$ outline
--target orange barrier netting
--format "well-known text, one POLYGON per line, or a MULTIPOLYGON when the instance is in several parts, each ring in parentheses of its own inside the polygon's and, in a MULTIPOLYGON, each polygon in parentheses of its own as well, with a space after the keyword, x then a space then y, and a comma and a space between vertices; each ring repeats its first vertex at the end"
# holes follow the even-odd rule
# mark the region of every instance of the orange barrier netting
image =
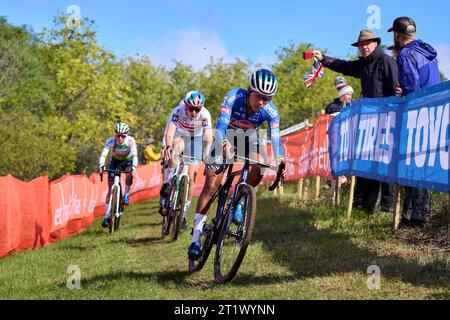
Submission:
MULTIPOLYGON (((101 182, 98 174, 92 174, 89 178, 83 175, 78 176, 72 175, 65 176, 55 181, 49 182, 48 177, 41 177, 30 182, 24 182, 11 176, 0 177, 0 193, 5 196, 5 203, 0 209, 0 257, 4 257, 10 253, 35 248, 39 248, 73 235, 81 233, 85 229, 90 227, 96 217, 104 216, 104 208, 107 192, 107 177, 101 182)), ((282 138, 283 147, 287 164, 287 181, 294 181, 311 176, 319 176, 332 180, 328 152, 328 140, 327 131, 333 117, 321 115, 312 128, 282 138)), ((130 193, 130 200, 131 204, 158 197, 162 181, 161 167, 159 163, 139 166, 130 193)), ((203 174, 205 164, 201 164, 197 178, 195 195, 199 195, 203 186, 205 178, 203 174)), ((264 180, 269 181, 275 179, 276 173, 266 169, 264 180)), ((268 145, 269 158, 272 150, 268 145)))

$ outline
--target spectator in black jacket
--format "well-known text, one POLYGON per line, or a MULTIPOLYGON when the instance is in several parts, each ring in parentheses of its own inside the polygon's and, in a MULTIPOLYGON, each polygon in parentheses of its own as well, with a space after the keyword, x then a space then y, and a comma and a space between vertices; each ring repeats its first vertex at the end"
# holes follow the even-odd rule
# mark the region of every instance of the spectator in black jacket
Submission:
MULTIPOLYGON (((325 56, 318 50, 313 51, 313 56, 326 67, 339 73, 361 79, 362 92, 362 96, 366 98, 380 98, 394 96, 396 92, 396 88, 399 82, 397 65, 393 58, 385 54, 383 50, 380 46, 381 38, 377 37, 371 30, 362 30, 357 41, 351 45, 357 47, 361 56, 358 60, 350 61, 340 60, 325 56)), ((385 212, 392 211, 393 201, 393 190, 392 185, 369 179, 358 177, 356 186, 354 204, 355 208, 361 208, 371 213, 374 212, 381 184, 381 210, 385 212)))
MULTIPOLYGON (((332 115, 341 112, 342 109, 351 104, 353 95, 354 94, 354 90, 347 82, 343 76, 337 76, 335 79, 334 84, 338 92, 338 98, 331 103, 325 107, 325 114, 332 115)), ((324 187, 326 189, 330 189, 332 186, 332 180, 326 180, 324 187)), ((341 185, 346 184, 347 180, 345 176, 340 178, 341 180, 341 185)))

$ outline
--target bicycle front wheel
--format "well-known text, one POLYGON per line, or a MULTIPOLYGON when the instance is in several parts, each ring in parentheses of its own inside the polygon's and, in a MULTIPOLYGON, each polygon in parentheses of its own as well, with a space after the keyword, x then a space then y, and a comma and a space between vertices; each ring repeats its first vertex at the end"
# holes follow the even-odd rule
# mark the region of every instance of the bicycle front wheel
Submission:
POLYGON ((174 216, 172 226, 171 240, 176 241, 178 237, 180 227, 182 222, 184 209, 185 207, 187 197, 188 189, 188 177, 184 175, 181 179, 179 187, 179 191, 177 201, 174 212, 174 216))
POLYGON ((171 182, 170 185, 169 190, 165 191, 169 194, 168 195, 165 200, 164 210, 163 214, 162 231, 162 238, 163 238, 168 235, 169 235, 173 221, 173 214, 171 204, 173 197, 174 197, 175 189, 174 187, 175 183, 174 177, 171 182))
POLYGON ((214 272, 215 278, 218 283, 225 283, 231 281, 235 276, 244 258, 247 248, 252 236, 256 212, 256 193, 254 188, 248 185, 240 185, 239 189, 233 205, 228 208, 224 222, 219 235, 214 264, 214 272), (243 218, 242 223, 234 223, 233 218, 235 208, 240 202, 242 206, 243 218))
POLYGON ((109 225, 109 233, 112 234, 117 230, 117 223, 116 213, 119 209, 118 199, 119 195, 117 188, 114 187, 111 192, 111 205, 109 209, 110 211, 109 216, 110 220, 109 225))

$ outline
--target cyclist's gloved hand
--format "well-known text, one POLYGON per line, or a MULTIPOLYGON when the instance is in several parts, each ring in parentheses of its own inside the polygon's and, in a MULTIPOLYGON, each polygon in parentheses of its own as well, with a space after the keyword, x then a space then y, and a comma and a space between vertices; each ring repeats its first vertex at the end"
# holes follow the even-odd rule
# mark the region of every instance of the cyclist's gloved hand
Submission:
POLYGON ((282 174, 282 179, 284 180, 286 176, 286 170, 285 166, 286 164, 283 158, 281 157, 280 156, 277 160, 277 167, 281 167, 279 166, 284 165, 284 168, 282 174))
POLYGON ((102 173, 103 175, 103 173, 106 169, 106 167, 104 166, 100 166, 98 173, 101 175, 102 173))
POLYGON ((168 161, 170 160, 172 156, 172 152, 173 148, 170 146, 166 146, 165 150, 164 151, 164 161, 168 161))

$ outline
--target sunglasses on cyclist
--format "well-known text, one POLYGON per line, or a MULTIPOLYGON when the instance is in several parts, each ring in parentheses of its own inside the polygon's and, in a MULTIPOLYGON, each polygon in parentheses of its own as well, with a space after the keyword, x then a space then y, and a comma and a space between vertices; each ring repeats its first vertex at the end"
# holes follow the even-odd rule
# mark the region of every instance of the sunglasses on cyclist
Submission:
POLYGON ((193 112, 199 113, 201 111, 202 107, 199 107, 187 105, 186 104, 188 111, 192 113, 193 112))
POLYGON ((270 102, 272 99, 272 97, 264 95, 261 94, 257 92, 253 92, 256 96, 259 102, 259 100, 261 100, 265 103, 270 102))
POLYGON ((128 135, 122 134, 116 134, 117 139, 118 138, 123 138, 124 140, 127 136, 128 135))

